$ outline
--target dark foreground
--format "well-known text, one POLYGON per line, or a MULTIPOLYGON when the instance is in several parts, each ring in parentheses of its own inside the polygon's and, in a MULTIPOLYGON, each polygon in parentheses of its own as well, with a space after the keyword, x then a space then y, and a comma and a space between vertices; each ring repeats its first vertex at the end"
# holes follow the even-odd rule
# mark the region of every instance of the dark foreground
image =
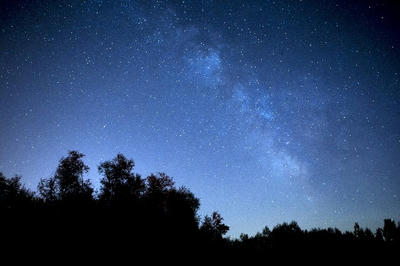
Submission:
POLYGON ((41 255, 54 252, 72 255, 81 253, 110 254, 143 254, 150 251, 156 254, 183 254, 187 255, 214 254, 234 255, 249 254, 267 255, 279 250, 350 250, 390 251, 395 253, 400 250, 400 225, 389 219, 384 219, 383 228, 379 228, 374 232, 367 228, 362 228, 356 223, 352 232, 342 232, 336 228, 303 230, 294 222, 280 224, 271 229, 267 227, 254 236, 241 235, 240 239, 232 239, 223 237, 230 228, 223 223, 223 219, 219 213, 215 212, 201 219, 197 213, 200 203, 193 193, 184 187, 176 188, 172 178, 163 173, 151 175, 144 179, 139 175, 133 173, 134 161, 126 159, 123 155, 118 155, 112 160, 101 163, 98 169, 103 176, 100 191, 96 194, 89 181, 83 179, 83 175, 89 170, 82 160, 84 155, 72 150, 67 157, 61 159, 54 176, 49 179, 42 179, 38 186, 38 192, 34 193, 26 189, 21 185, 19 177, 7 178, 0 172, 0 230, 2 244, 6 244, 8 248, 18 250, 35 248, 42 251, 41 255))

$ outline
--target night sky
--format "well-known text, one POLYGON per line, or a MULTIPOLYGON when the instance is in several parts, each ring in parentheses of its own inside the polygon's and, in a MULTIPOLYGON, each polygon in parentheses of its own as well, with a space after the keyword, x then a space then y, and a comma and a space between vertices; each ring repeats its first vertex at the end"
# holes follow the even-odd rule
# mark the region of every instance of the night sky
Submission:
POLYGON ((400 29, 399 8, 387 1, 148 1, 89 0, 85 1, 0 1, 0 169, 6 176, 21 175, 24 184, 35 191, 39 179, 53 175, 61 157, 75 149, 87 155, 84 159, 91 169, 86 176, 98 189, 100 177, 96 169, 101 161, 112 159, 119 152, 136 161, 135 171, 145 176, 152 172, 163 171, 173 177, 178 186, 185 185, 201 200, 201 216, 217 209, 231 228, 229 235, 250 234, 286 221, 296 220, 302 228, 337 226, 343 230, 351 230, 355 222, 371 228, 382 226, 384 218, 400 219, 400 29))

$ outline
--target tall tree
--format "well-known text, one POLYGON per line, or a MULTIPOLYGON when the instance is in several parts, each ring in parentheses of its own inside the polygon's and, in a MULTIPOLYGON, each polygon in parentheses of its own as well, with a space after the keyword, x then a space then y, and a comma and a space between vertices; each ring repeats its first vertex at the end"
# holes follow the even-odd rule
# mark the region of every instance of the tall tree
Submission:
POLYGON ((83 161, 84 154, 74 151, 69 151, 68 156, 61 159, 53 177, 49 179, 42 179, 38 186, 39 193, 45 200, 50 201, 58 200, 64 202, 77 202, 84 203, 93 200, 93 189, 89 180, 84 180, 83 175, 88 172, 89 168, 83 161))
POLYGON ((396 238, 396 226, 395 222, 391 219, 384 219, 384 223, 383 234, 385 241, 390 243, 394 241, 396 238))
POLYGON ((118 154, 113 160, 102 162, 98 168, 99 173, 103 175, 103 178, 101 180, 101 193, 99 196, 102 201, 109 201, 107 202, 116 201, 130 201, 139 199, 143 193, 145 188, 145 184, 143 180, 140 175, 132 173, 135 165, 133 159, 127 159, 123 154, 118 154))

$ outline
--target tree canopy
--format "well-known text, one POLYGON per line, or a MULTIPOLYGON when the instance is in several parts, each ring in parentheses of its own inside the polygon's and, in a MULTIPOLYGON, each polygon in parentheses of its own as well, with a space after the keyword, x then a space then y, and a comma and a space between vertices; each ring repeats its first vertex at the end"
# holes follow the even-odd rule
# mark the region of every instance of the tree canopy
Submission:
POLYGON ((363 228, 356 222, 352 232, 342 232, 336 228, 302 230, 296 222, 277 224, 271 231, 267 225, 258 233, 253 236, 242 234, 239 239, 225 237, 229 229, 220 213, 216 211, 202 218, 199 215, 200 201, 186 186, 177 187, 173 178, 162 172, 149 175, 145 178, 134 172, 135 163, 133 159, 129 159, 122 154, 117 154, 114 158, 100 163, 97 170, 101 176, 99 192, 96 192, 89 179, 85 178, 90 168, 83 162, 84 154, 77 151, 69 151, 66 157, 61 158, 53 176, 41 179, 35 193, 24 187, 19 176, 7 178, 0 172, 0 211, 5 218, 1 220, 4 236, 8 235, 14 239, 21 237, 23 232, 35 239, 41 239, 47 243, 63 243, 68 239, 82 245, 93 245, 102 249, 110 243, 120 246, 119 238, 129 239, 130 245, 143 247, 147 244, 153 247, 177 247, 201 251, 218 250, 222 251, 264 253, 271 249, 292 248, 348 247, 352 246, 377 248, 392 247, 398 248, 400 244, 400 224, 391 219, 384 219, 383 228, 378 228, 374 233, 368 228, 363 228))

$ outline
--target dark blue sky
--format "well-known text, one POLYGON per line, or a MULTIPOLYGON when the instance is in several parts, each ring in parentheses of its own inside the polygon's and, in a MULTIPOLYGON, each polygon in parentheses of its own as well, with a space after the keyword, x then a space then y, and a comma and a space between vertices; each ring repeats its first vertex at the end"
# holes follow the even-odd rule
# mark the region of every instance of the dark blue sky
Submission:
POLYGON ((362 226, 377 227, 387 217, 400 219, 400 91, 399 77, 400 65, 399 42, 400 34, 399 7, 386 1, 102 1, 0 1, 0 169, 6 176, 21 174, 25 185, 35 190, 39 179, 53 174, 60 158, 74 148, 87 155, 84 159, 92 169, 87 176, 98 187, 97 165, 121 152, 136 161, 136 171, 145 176, 151 172, 164 171, 175 178, 177 184, 188 186, 201 200, 201 215, 217 209, 231 228, 230 235, 237 236, 242 232, 252 234, 266 226, 271 227, 281 222, 295 220, 304 228, 336 226, 342 229, 350 229, 357 220, 362 226))

